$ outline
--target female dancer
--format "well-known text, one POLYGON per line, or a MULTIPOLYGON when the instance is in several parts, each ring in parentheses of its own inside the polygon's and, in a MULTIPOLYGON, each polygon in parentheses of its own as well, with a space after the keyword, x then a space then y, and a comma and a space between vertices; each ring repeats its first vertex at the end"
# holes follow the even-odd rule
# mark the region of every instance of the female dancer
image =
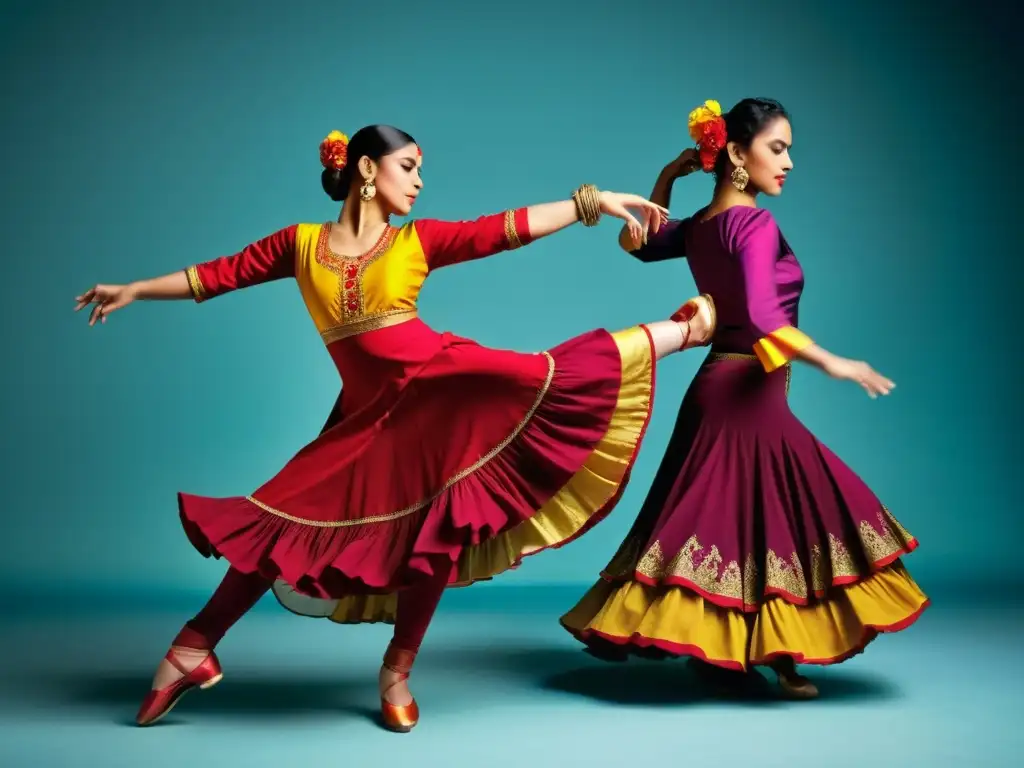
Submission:
POLYGON ((218 499, 179 493, 179 516, 192 545, 205 556, 224 557, 231 566, 209 603, 175 636, 136 718, 144 726, 164 716, 188 689, 214 686, 223 676, 214 648, 227 631, 277 580, 279 600, 301 613, 328 602, 333 620, 350 623, 388 621, 396 627, 378 678, 385 727, 404 733, 417 724, 418 707, 404 684, 445 585, 472 583, 517 566, 524 556, 569 542, 609 513, 625 486, 651 410, 655 359, 709 340, 713 322, 709 301, 699 297, 686 303, 672 319, 614 333, 596 329, 538 355, 488 349, 469 340, 432 330, 416 317, 417 296, 429 271, 519 247, 580 221, 593 227, 603 213, 622 218, 636 235, 660 229, 668 211, 639 197, 581 187, 570 200, 516 209, 466 222, 418 220, 393 228, 388 217, 408 214, 422 189, 420 148, 409 134, 389 126, 369 126, 348 139, 334 131, 321 143, 322 185, 333 200, 345 202, 337 222, 289 226, 233 254, 154 279, 123 285, 98 285, 78 297, 78 310, 93 303, 90 326, 137 299, 194 299, 198 302, 261 283, 294 276, 311 316, 343 380, 344 390, 322 433, 252 495, 218 499))
POLYGON ((714 296, 718 319, 709 355, 686 394, 666 454, 638 519, 597 583, 560 621, 599 657, 622 660, 632 653, 659 657, 687 655, 719 667, 747 672, 751 665, 771 665, 785 694, 806 699, 818 695, 814 684, 796 673, 796 663, 830 665, 860 652, 879 632, 900 630, 913 623, 929 602, 898 560, 918 545, 863 482, 804 427, 786 404, 791 361, 804 361, 833 377, 858 383, 872 397, 889 394, 894 384, 864 363, 843 359, 823 349, 795 327, 803 280, 801 268, 769 211, 756 208, 757 194, 779 195, 791 166, 792 129, 786 112, 776 101, 742 100, 723 118, 718 104, 710 100, 690 114, 690 132, 699 149, 686 151, 661 173, 651 198, 667 206, 671 181, 701 167, 718 181, 710 204, 685 220, 672 220, 644 244, 629 228, 619 238, 624 248, 645 263, 685 257, 699 289, 714 296))

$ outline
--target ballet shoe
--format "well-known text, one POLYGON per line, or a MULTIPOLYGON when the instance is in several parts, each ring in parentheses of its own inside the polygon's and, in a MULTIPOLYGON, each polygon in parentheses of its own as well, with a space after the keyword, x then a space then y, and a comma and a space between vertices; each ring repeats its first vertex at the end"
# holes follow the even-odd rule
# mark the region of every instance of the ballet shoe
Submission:
POLYGON ((164 658, 184 676, 160 689, 150 691, 145 698, 136 716, 136 723, 140 726, 148 726, 157 722, 169 713, 185 693, 194 688, 209 689, 221 681, 223 674, 219 661, 212 650, 194 669, 188 670, 181 665, 172 647, 164 658))
POLYGON ((687 334, 682 346, 685 347, 689 345, 691 327, 690 322, 699 316, 706 326, 706 330, 697 346, 705 346, 709 344, 717 326, 717 315, 713 298, 708 294, 703 294, 690 299, 671 315, 670 319, 678 323, 685 323, 687 328, 687 334))
POLYGON ((419 720, 419 708, 414 698, 408 705, 396 705, 387 701, 385 697, 388 691, 396 685, 408 679, 416 653, 389 646, 384 658, 384 666, 397 674, 398 678, 381 693, 381 714, 384 727, 392 732, 403 733, 410 732, 417 724, 419 720))

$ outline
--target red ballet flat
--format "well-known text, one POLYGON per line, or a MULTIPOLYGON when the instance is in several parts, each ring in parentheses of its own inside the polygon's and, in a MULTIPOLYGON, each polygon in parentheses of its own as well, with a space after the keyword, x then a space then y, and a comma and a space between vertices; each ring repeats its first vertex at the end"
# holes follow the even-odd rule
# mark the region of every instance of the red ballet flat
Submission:
POLYGON ((136 721, 139 726, 148 726, 154 724, 170 712, 185 693, 194 688, 207 689, 221 681, 223 674, 220 664, 212 650, 203 661, 190 671, 186 670, 178 660, 172 647, 164 657, 168 662, 182 673, 183 677, 160 689, 150 691, 145 698, 136 717, 136 721))
MULTIPOLYGON (((717 315, 713 298, 708 294, 701 294, 700 296, 689 300, 671 315, 670 319, 678 323, 686 323, 688 331, 690 321, 703 311, 708 327, 707 338, 700 346, 707 346, 717 326, 717 315)), ((689 332, 683 344, 684 347, 689 343, 689 332)))
POLYGON ((694 318, 702 308, 702 300, 706 302, 705 306, 707 310, 713 326, 716 319, 715 305, 712 297, 708 294, 702 294, 698 297, 695 297, 689 300, 671 315, 671 320, 678 322, 684 322, 694 318))

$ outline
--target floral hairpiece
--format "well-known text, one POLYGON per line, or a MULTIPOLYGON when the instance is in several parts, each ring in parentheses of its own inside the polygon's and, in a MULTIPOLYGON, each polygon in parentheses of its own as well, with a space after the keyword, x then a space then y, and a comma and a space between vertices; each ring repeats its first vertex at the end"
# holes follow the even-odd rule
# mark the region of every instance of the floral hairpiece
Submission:
POLYGON ((697 144, 700 159, 704 172, 713 172, 718 155, 727 143, 727 134, 725 121, 722 115, 720 103, 714 100, 708 100, 689 113, 688 128, 691 139, 697 144))
POLYGON ((349 138, 344 134, 336 130, 330 132, 322 141, 319 148, 320 160, 325 169, 342 171, 347 164, 349 138))

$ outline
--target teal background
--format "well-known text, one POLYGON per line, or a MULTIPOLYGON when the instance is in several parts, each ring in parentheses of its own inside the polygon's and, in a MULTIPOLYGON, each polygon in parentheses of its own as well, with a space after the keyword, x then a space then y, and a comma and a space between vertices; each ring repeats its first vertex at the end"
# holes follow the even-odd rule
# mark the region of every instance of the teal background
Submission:
MULTIPOLYGON (((983 581, 987 590, 1019 577, 1021 418, 1013 309, 1022 287, 1009 234, 1010 201, 994 184, 993 151, 1006 137, 1010 69, 998 58, 1006 24, 958 4, 904 5, 772 2, 719 4, 526 2, 507 5, 432 3, 215 3, 46 3, 5 5, 2 28, 3 166, 6 294, 2 309, 7 347, 2 410, 4 521, 0 566, 3 589, 158 594, 209 590, 225 566, 196 556, 179 530, 174 495, 178 490, 217 496, 246 493, 268 477, 318 431, 340 385, 291 281, 257 288, 205 304, 136 304, 95 330, 72 311, 74 295, 93 284, 158 275, 235 250, 283 225, 334 218, 338 210, 319 189, 317 144, 328 131, 387 121, 410 131, 424 147, 426 188, 415 215, 455 219, 566 197, 581 182, 647 195, 660 168, 686 146, 686 113, 707 97, 730 105, 748 94, 778 97, 794 114, 795 170, 783 197, 769 202, 808 273, 801 325, 829 350, 867 360, 899 384, 893 397, 873 403, 856 388, 800 367, 792 391, 792 407, 814 432, 863 476, 923 545, 909 561, 923 585, 983 581)), ((615 220, 592 230, 575 227, 526 249, 436 274, 426 285, 421 312, 429 324, 502 347, 536 351, 593 327, 617 328, 664 317, 695 290, 684 262, 643 266, 617 250, 615 220)), ((618 544, 647 491, 687 385, 704 355, 698 352, 673 357, 661 365, 656 412, 630 488, 610 520, 565 550, 547 553, 481 590, 510 585, 590 582, 618 544)), ((708 201, 712 181, 701 175, 677 183, 671 211, 683 216, 708 201)))
MULTIPOLYGON (((4 266, 0 568, 0 762, 5 768, 366 765, 534 766, 724 765, 857 767, 1019 765, 1024 738, 1012 715, 1024 702, 1012 669, 1022 638, 1019 469, 1022 464, 1017 213, 1019 18, 994 2, 605 2, 270 2, 0 3, 0 222, 8 234, 4 266), (749 94, 777 97, 794 113, 796 167, 783 197, 769 202, 808 273, 801 324, 828 349, 867 360, 899 384, 883 402, 800 367, 790 400, 799 417, 865 479, 923 544, 906 562, 935 602, 917 625, 838 667, 809 670, 823 696, 814 703, 709 698, 683 664, 604 664, 586 656, 554 619, 577 599, 618 544, 643 500, 701 352, 674 356, 660 365, 656 412, 630 488, 612 517, 568 548, 538 556, 495 582, 445 595, 411 681, 424 721, 402 739, 375 727, 376 671, 391 628, 297 620, 266 600, 218 645, 226 683, 190 697, 156 729, 128 727, 170 638, 219 580, 225 565, 198 557, 179 530, 175 492, 243 494, 268 477, 319 430, 340 384, 291 282, 265 286, 205 304, 139 304, 94 330, 72 312, 74 295, 93 284, 162 274, 239 248, 283 225, 334 218, 338 210, 319 190, 317 144, 326 133, 384 121, 410 130, 425 148, 426 189, 415 214, 454 219, 565 197, 581 182, 647 195, 660 168, 686 146, 686 113, 707 97, 730 105, 749 94)), ((421 312, 429 323, 497 346, 536 351, 596 326, 615 328, 664 317, 695 290, 684 262, 644 266, 616 249, 617 221, 589 230, 577 227, 520 251, 438 273, 426 283, 421 312)), ((671 209, 683 216, 708 201, 712 183, 701 175, 678 183, 671 209)))

